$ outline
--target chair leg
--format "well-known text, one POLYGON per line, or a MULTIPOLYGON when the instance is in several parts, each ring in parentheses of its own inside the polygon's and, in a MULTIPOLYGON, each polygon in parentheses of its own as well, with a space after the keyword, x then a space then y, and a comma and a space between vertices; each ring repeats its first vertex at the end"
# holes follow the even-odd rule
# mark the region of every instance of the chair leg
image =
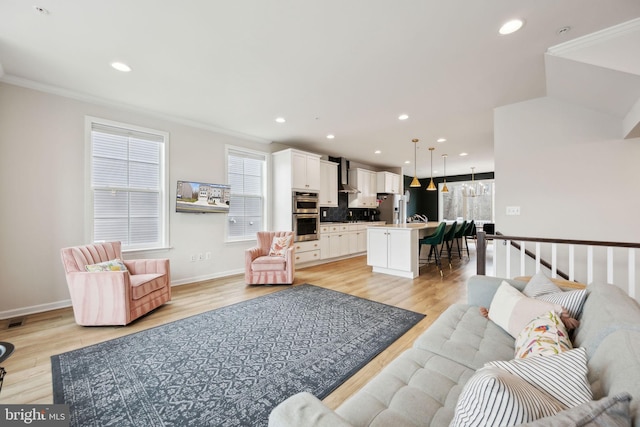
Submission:
POLYGON ((435 260, 437 267, 441 275, 442 278, 443 276, 443 272, 441 263, 441 259, 437 249, 436 245, 433 245, 431 246, 430 255, 432 250, 434 252, 435 260))

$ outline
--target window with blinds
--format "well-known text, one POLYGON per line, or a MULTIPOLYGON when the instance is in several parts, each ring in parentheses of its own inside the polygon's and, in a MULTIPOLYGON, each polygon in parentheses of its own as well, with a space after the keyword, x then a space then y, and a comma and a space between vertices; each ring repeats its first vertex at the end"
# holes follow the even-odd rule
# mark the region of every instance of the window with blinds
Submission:
POLYGON ((93 242, 106 241, 121 241, 124 249, 151 249, 167 247, 166 224, 167 213, 166 209, 165 152, 167 148, 167 134, 162 132, 130 127, 126 125, 91 121, 90 143, 91 161, 92 238, 93 242))
POLYGON ((255 240, 257 231, 264 230, 265 215, 266 167, 266 154, 257 152, 227 147, 227 160, 228 182, 231 186, 230 207, 228 216, 227 239, 232 240, 255 240))

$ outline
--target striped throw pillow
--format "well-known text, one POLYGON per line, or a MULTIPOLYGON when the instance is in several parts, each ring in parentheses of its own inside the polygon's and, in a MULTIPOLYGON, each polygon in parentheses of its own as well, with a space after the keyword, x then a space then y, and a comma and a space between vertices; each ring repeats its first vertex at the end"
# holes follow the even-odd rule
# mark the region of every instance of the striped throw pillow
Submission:
POLYGON ((456 427, 475 427, 512 426, 545 417, 554 415, 565 408, 560 402, 530 384, 521 378, 515 375, 496 367, 487 366, 478 370, 465 385, 456 405, 454 418, 449 426, 456 427))
POLYGON ((521 359, 515 359, 508 361, 492 361, 485 365, 499 368, 518 376, 537 388, 552 396, 568 408, 576 406, 591 400, 593 395, 587 378, 587 361, 585 349, 580 347, 554 355, 521 359))
POLYGON ((553 415, 563 410, 592 400, 592 395, 587 379, 586 352, 582 347, 551 356, 490 362, 476 372, 472 378, 466 383, 456 405, 454 418, 450 426, 465 427, 511 426, 553 415))
POLYGON ((559 305, 566 309, 570 317, 577 319, 580 317, 587 295, 587 290, 585 289, 562 292, 550 293, 538 296, 537 299, 549 302, 559 305))

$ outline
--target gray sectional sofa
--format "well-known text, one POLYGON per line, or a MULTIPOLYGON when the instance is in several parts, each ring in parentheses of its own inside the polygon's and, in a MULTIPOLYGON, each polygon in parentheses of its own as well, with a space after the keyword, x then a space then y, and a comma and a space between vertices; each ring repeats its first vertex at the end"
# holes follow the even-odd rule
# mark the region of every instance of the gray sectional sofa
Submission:
MULTIPOLYGON (((359 391, 333 412, 310 393, 299 393, 282 402, 271 412, 269 427, 329 426, 333 427, 348 426, 447 426, 451 423, 459 396, 466 382, 487 362, 514 359, 514 339, 494 323, 481 315, 478 306, 490 307, 493 296, 503 279, 485 276, 473 276, 468 282, 468 304, 455 304, 450 307, 417 339, 412 347, 400 355, 359 391)), ((632 425, 640 427, 640 305, 614 285, 593 285, 587 286, 588 294, 580 319, 580 327, 574 331, 573 346, 586 349, 589 383, 595 400, 628 392, 632 399, 623 403, 624 409, 628 406, 632 425)), ((536 421, 532 425, 568 426, 577 425, 575 417, 595 418, 595 404, 585 409, 577 408, 573 412, 563 411, 552 417, 536 421)), ((525 289, 526 281, 506 280, 519 290, 525 289)), ((599 425, 610 425, 612 421, 605 421, 599 425)))

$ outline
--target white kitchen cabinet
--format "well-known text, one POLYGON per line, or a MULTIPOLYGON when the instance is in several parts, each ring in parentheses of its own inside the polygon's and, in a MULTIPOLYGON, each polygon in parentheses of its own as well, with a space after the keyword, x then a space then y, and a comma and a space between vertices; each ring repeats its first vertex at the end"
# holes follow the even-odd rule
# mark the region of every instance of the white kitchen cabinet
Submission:
POLYGON ((324 207, 338 207, 338 181, 337 177, 338 173, 338 164, 336 163, 323 160, 320 160, 320 183, 319 202, 319 206, 324 207))
POLYGON ((292 151, 292 158, 293 172, 292 185, 293 189, 320 191, 320 156, 308 153, 296 151, 292 151))
POLYGON ((293 149, 286 149, 272 154, 273 188, 273 217, 272 226, 274 230, 289 231, 293 230, 292 217, 292 191, 307 191, 320 192, 320 155, 293 149))
POLYGON ((274 182, 275 188, 303 191, 312 191, 319 192, 320 188, 320 155, 293 149, 286 149, 272 154, 273 160, 274 182))
POLYGON ((418 267, 417 249, 418 245, 418 234, 417 229, 385 227, 370 227, 367 231, 367 264, 372 266, 374 272, 389 274, 409 278, 413 278, 417 277, 419 272, 418 267))
POLYGON ((377 192, 380 193, 396 194, 400 194, 400 175, 386 171, 376 172, 377 178, 377 192))
POLYGON ((349 170, 349 183, 357 188, 361 193, 349 194, 349 201, 348 206, 351 208, 373 208, 377 207, 377 177, 376 172, 359 168, 349 170))
POLYGON ((369 223, 329 223, 320 226, 320 245, 321 259, 328 259, 362 253, 366 251, 366 229, 369 223))
POLYGON ((317 240, 312 241, 308 241, 296 242, 294 245, 295 249, 294 256, 296 264, 317 261, 319 261, 321 256, 320 242, 317 240))

